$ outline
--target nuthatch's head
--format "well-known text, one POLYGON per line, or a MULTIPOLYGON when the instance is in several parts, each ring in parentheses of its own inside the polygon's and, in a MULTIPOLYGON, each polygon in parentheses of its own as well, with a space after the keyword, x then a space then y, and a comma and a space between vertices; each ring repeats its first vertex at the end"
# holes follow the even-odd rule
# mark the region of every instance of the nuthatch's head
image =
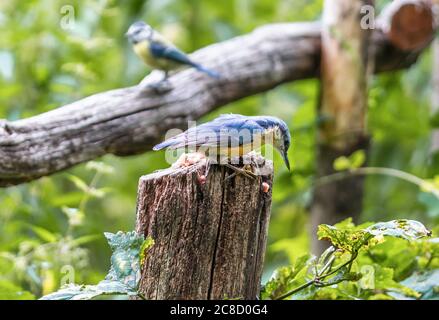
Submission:
POLYGON ((279 151, 283 158, 287 167, 288 171, 290 170, 290 162, 288 159, 288 149, 290 148, 291 138, 290 131, 288 128, 287 124, 283 121, 279 119, 275 119, 279 122, 278 123, 275 127, 274 134, 274 147, 279 151))
POLYGON ((288 157, 288 150, 290 146, 291 138, 288 126, 284 121, 280 119, 275 117, 265 116, 264 119, 264 124, 260 123, 261 125, 265 126, 268 131, 272 133, 273 139, 273 145, 281 154, 287 168, 290 170, 290 165, 288 157))
POLYGON ((153 30, 152 27, 142 21, 137 21, 132 24, 125 35, 134 44, 144 41, 151 38, 153 34, 153 30))

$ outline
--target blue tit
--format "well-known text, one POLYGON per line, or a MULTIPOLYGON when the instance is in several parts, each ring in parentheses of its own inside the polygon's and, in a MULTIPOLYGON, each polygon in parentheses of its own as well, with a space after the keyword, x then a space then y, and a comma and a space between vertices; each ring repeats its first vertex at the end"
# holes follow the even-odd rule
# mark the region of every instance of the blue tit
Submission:
POLYGON ((199 64, 191 60, 185 53, 180 50, 150 26, 141 21, 139 21, 132 24, 127 31, 126 35, 133 45, 134 51, 146 64, 155 69, 164 71, 165 75, 163 80, 166 81, 168 77, 168 72, 182 66, 190 66, 214 78, 219 78, 219 74, 212 70, 210 70, 199 64))
POLYGON ((246 116, 235 114, 222 115, 212 121, 196 126, 155 146, 153 150, 157 151, 165 148, 174 149, 189 149, 193 151, 209 153, 208 155, 214 150, 214 154, 230 157, 234 155, 242 156, 267 143, 272 144, 281 154, 287 168, 290 170, 290 166, 287 152, 289 148, 291 139, 290 133, 287 124, 279 118, 268 116, 246 116))

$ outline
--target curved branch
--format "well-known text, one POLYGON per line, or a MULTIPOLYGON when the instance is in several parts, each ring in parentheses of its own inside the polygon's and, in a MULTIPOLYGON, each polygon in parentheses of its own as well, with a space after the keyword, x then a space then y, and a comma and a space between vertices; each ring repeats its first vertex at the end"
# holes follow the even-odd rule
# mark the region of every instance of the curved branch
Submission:
MULTIPOLYGON (((193 59, 222 73, 221 79, 213 79, 189 69, 176 73, 170 78, 173 90, 163 94, 158 94, 141 86, 119 89, 97 94, 35 117, 12 122, 0 121, 0 187, 10 186, 39 178, 107 154, 123 156, 149 151, 170 128, 184 128, 189 120, 194 120, 219 107, 247 96, 266 91, 286 82, 318 76, 320 56, 320 23, 302 23, 273 24, 262 27, 249 34, 203 48, 192 55, 193 59)), ((377 72, 405 68, 415 62, 422 48, 412 51, 404 51, 394 46, 381 29, 376 29, 374 39, 375 64, 377 72)), ((155 81, 160 75, 154 72, 142 82, 155 81)))

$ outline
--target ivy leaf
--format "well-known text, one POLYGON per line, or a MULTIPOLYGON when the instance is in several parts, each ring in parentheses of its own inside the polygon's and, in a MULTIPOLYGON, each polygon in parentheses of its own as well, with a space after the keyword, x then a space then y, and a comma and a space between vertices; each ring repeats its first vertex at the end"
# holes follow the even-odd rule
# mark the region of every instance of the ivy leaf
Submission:
POLYGON ((110 270, 104 280, 95 285, 81 285, 71 284, 64 287, 56 292, 45 296, 40 299, 44 300, 80 300, 91 299, 100 295, 137 295, 137 289, 140 278, 141 256, 144 260, 144 251, 151 247, 154 241, 150 238, 144 239, 144 237, 133 231, 124 233, 119 231, 117 234, 105 233, 105 236, 113 252, 111 259, 111 265, 110 270))
POLYGON ((79 285, 71 284, 64 287, 56 292, 46 295, 39 300, 88 300, 101 295, 137 295, 136 290, 118 281, 104 280, 95 285, 79 285))
POLYGON ((108 280, 118 281, 133 288, 137 288, 137 284, 140 277, 140 255, 141 249, 145 242, 144 238, 133 231, 125 233, 119 231, 117 234, 105 233, 104 234, 113 252, 111 259, 111 267, 109 272, 105 279, 108 280))

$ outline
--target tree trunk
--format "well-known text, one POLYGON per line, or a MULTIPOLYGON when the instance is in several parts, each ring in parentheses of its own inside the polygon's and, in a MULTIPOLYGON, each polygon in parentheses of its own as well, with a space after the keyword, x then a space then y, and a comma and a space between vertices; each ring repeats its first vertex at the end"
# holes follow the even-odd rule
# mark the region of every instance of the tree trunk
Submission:
MULTIPOLYGON (((439 41, 437 38, 433 43, 433 64, 432 81, 431 114, 435 119, 439 118, 439 41)), ((431 144, 430 151, 433 158, 434 162, 439 164, 439 128, 435 127, 432 131, 431 140, 431 144)), ((434 125, 437 126, 437 123, 434 125)))
POLYGON ((205 164, 199 163, 190 167, 172 168, 142 177, 139 183, 136 232, 153 237, 155 244, 148 252, 141 273, 140 290, 147 299, 216 299, 233 298, 256 299, 259 294, 270 212, 272 177, 273 171, 272 162, 266 161, 266 175, 260 175, 253 179, 240 175, 229 178, 232 172, 223 166, 211 165, 205 179, 205 164))
MULTIPOLYGON (((368 138, 366 132, 367 86, 367 65, 369 53, 369 43, 371 30, 361 26, 361 8, 373 2, 368 0, 326 0, 324 8, 322 35, 322 43, 321 104, 319 110, 319 115, 323 120, 318 133, 317 168, 317 178, 334 173, 333 164, 334 160, 341 156, 348 156, 358 149, 368 150, 368 138)), ((324 223, 332 224, 348 217, 352 217, 356 221, 362 209, 363 185, 363 177, 353 177, 349 179, 320 186, 315 189, 311 211, 313 233, 314 235, 318 225, 324 223)), ((313 252, 320 253, 325 249, 326 244, 315 239, 313 243, 313 252)))
MULTIPOLYGON (((367 77, 377 68, 376 64, 387 51, 380 43, 389 41, 396 52, 419 51, 433 39, 435 27, 432 6, 429 1, 405 0, 393 1, 383 11, 377 21, 373 21, 374 15, 364 16, 373 11, 373 0, 326 0, 325 4, 322 31, 322 61, 321 65, 322 91, 319 115, 324 121, 319 129, 316 166, 317 166, 317 178, 334 173, 333 161, 340 156, 348 156, 358 150, 368 151, 369 139, 366 128, 367 92, 367 77), (375 32, 382 29, 382 33, 375 32)), ((319 223, 333 224, 348 217, 358 220, 362 207, 364 177, 353 177, 342 181, 329 183, 316 188, 311 207, 312 224, 314 233, 319 223)), ((313 239, 313 252, 318 253, 324 249, 326 244, 313 239)), ((395 68, 400 62, 395 61, 395 68)))

